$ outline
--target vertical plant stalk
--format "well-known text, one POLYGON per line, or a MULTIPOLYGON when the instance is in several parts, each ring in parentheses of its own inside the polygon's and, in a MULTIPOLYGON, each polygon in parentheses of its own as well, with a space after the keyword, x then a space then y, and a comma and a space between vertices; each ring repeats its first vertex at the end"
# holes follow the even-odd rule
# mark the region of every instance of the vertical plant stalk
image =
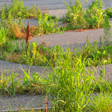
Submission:
POLYGON ((43 99, 43 103, 42 101, 43 107, 43 111, 49 112, 48 111, 48 97, 45 98, 47 99, 43 99), (45 107, 46 105, 46 109, 45 107))
POLYGON ((46 112, 48 112, 48 97, 46 97, 46 103, 45 101, 46 107, 46 112))
POLYGON ((28 47, 28 42, 30 34, 29 33, 29 22, 28 22, 26 34, 26 40, 25 38, 26 42, 26 51, 28 47))
POLYGON ((44 110, 44 98, 42 103, 43 105, 43 112, 44 110))
POLYGON ((106 46, 110 45, 109 39, 111 38, 110 25, 109 18, 110 17, 106 16, 105 17, 104 23, 105 21, 104 28, 104 37, 105 41, 104 41, 106 45, 106 46))

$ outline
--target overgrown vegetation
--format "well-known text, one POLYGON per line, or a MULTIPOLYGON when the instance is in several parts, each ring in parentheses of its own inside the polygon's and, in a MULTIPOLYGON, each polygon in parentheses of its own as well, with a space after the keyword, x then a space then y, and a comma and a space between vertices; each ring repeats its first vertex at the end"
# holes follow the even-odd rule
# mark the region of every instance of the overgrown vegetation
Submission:
MULTIPOLYGON (((5 7, 3 7, 1 15, 1 26, 5 26, 3 27, 7 30, 3 31, 6 32, 3 38, 2 39, 5 43, 2 45, 1 43, 1 50, 0 55, 1 53, 0 59, 1 59, 13 62, 34 65, 49 66, 50 64, 54 66, 55 66, 54 54, 58 55, 59 58, 60 56, 59 52, 61 52, 61 48, 58 46, 55 48, 47 48, 44 42, 44 45, 35 46, 37 45, 35 44, 29 45, 28 48, 27 53, 24 47, 20 50, 10 42, 5 42, 6 36, 9 39, 14 38, 12 39, 19 38, 26 38, 26 28, 23 24, 21 20, 19 22, 13 21, 14 16, 13 16, 12 12, 9 11, 8 17, 4 14, 7 14, 6 9, 6 4, 5 7)), ((97 42, 95 42, 94 47, 97 49, 92 49, 89 45, 85 50, 83 54, 84 54, 84 57, 86 57, 87 62, 86 66, 92 65, 95 65, 93 66, 104 64, 105 61, 107 64, 111 63, 112 60, 110 44, 109 45, 110 32, 109 34, 110 26, 109 19, 107 15, 106 14, 104 20, 102 12, 103 14, 102 6, 102 2, 97 0, 93 1, 91 5, 89 5, 89 6, 85 13, 84 9, 83 9, 81 1, 77 0, 75 0, 75 5, 71 5, 73 4, 71 2, 69 7, 68 4, 65 3, 68 9, 68 11, 66 15, 66 19, 69 25, 71 24, 76 26, 78 23, 81 29, 83 24, 84 26, 84 21, 81 20, 87 20, 86 23, 87 26, 88 25, 94 28, 94 26, 98 26, 98 29, 101 24, 99 23, 98 22, 102 22, 98 19, 102 19, 104 21, 105 37, 104 35, 105 42, 107 46, 98 48, 97 46, 97 42), (87 24, 88 18, 91 19, 93 19, 93 21, 94 25, 89 24, 89 21, 88 24, 87 24), (71 14, 77 15, 77 17, 71 17, 71 14), (105 52, 106 55, 104 55, 104 52, 105 52), (104 51, 103 54, 102 51, 104 51), (75 18, 76 20, 73 19, 75 18), (74 22, 76 23, 71 23, 74 22), (86 54, 85 52, 86 50, 86 54)), ((30 36, 46 34, 52 33, 59 32, 63 29, 62 27, 58 27, 58 21, 55 23, 55 20, 51 18, 49 18, 50 16, 46 14, 42 15, 42 13, 41 12, 38 16, 38 23, 36 27, 31 27, 29 28, 30 36)), ((14 8, 16 7, 12 5, 16 2, 19 2, 14 0, 12 3, 12 4, 9 9, 14 8)), ((23 4, 22 0, 19 4, 23 4)), ((77 57, 75 56, 77 55, 73 55, 73 58, 77 57)), ((64 28, 64 29, 68 28, 68 26, 64 28)), ((3 32, 2 30, 3 28, 0 30, 3 32)), ((92 21, 92 20, 90 21, 91 23, 92 21)), ((75 28, 74 26, 73 30, 75 28)), ((101 41, 100 44, 102 43, 101 41)))
MULTIPOLYGON (((39 9, 39 7, 38 9, 34 3, 34 6, 29 9, 28 10, 28 6, 24 6, 24 4, 22 0, 12 0, 12 3, 8 8, 6 4, 4 5, 2 9, 5 9, 4 10, 4 14, 7 19, 10 12, 14 19, 15 17, 15 19, 22 18, 38 18, 38 14, 39 15, 42 13, 39 9)), ((2 14, 2 10, 0 12, 0 16, 2 14)))
MULTIPOLYGON (((34 43, 28 46, 27 52, 24 45, 24 47, 20 49, 18 46, 14 46, 11 42, 6 42, 5 45, 4 43, 0 49, 0 59, 11 62, 17 63, 30 65, 45 66, 52 66, 50 65, 56 66, 56 62, 55 57, 61 58, 60 52, 63 52, 64 58, 66 59, 65 53, 64 53, 62 48, 59 47, 61 46, 56 46, 52 48, 50 47, 46 47, 46 44, 44 42, 38 46, 34 43)), ((86 59, 85 60, 86 66, 96 66, 100 65, 109 64, 112 62, 112 46, 110 45, 106 46, 102 46, 102 43, 100 47, 97 46, 97 41, 94 42, 94 45, 89 44, 89 40, 87 40, 87 46, 86 49, 85 47, 83 52, 81 52, 83 55, 82 60, 86 59)), ((72 52, 72 57, 70 62, 72 63, 74 58, 79 57, 77 56, 81 55, 75 52, 72 52)), ((76 51, 75 48, 74 50, 76 51)))
POLYGON ((35 26, 31 26, 30 29, 30 34, 31 38, 33 36, 37 36, 45 34, 55 33, 56 32, 60 32, 61 28, 62 27, 56 27, 58 26, 57 21, 58 21, 55 16, 51 16, 47 14, 42 13, 40 9, 39 11, 39 8, 35 7, 37 6, 35 5, 29 9, 28 8, 26 5, 25 7, 22 0, 13 0, 11 5, 8 7, 7 8, 6 3, 3 7, 0 12, 1 18, 1 26, 2 26, 8 30, 7 37, 7 38, 12 39, 18 38, 16 39, 25 38, 26 36, 26 28, 23 23, 22 20, 22 19, 26 19, 33 18, 37 19, 37 25, 35 26))
POLYGON ((112 18, 112 3, 110 9, 108 6, 107 9, 105 11, 107 15, 111 18, 112 18))
MULTIPOLYGON (((47 47, 45 42, 41 43, 38 47, 35 43, 29 44, 27 50, 26 49, 25 43, 21 43, 21 47, 22 47, 21 49, 17 43, 15 44, 17 45, 12 44, 12 42, 6 42, 2 45, 1 46, 0 51, 1 57, 0 55, 0 59, 8 61, 17 63, 21 63, 30 65, 47 66, 52 66, 50 65, 56 66, 56 59, 55 61, 56 55, 59 58, 61 58, 60 52, 63 52, 64 58, 66 59, 65 53, 64 53, 62 48, 59 47, 61 46, 56 46, 52 48, 51 47, 47 47)), ((83 54, 82 60, 84 60, 86 64, 86 66, 96 66, 100 65, 109 64, 112 62, 112 46, 111 46, 109 41, 110 35, 110 25, 108 20, 108 16, 105 17, 104 38, 105 40, 103 44, 102 39, 101 37, 100 41, 100 45, 98 48, 97 43, 97 41, 94 42, 94 45, 92 45, 89 43, 89 39, 87 38, 86 46, 83 51, 84 52, 80 52, 83 54)), ((81 54, 76 53, 76 52, 72 52, 73 56, 72 54, 71 63, 72 63, 74 58, 75 58, 81 54)), ((49 31, 51 31, 50 28, 49 31)), ((44 30, 47 31, 49 30, 44 30)), ((75 49, 73 50, 75 51, 75 49)), ((44 28, 44 25, 43 26, 44 28)))
POLYGON ((105 80, 106 75, 104 66, 104 71, 100 70, 100 73, 98 79, 95 75, 95 70, 90 70, 90 67, 93 67, 112 63, 112 47, 109 39, 111 35, 110 32, 110 27, 109 18, 102 9, 102 2, 97 0, 93 1, 91 5, 85 11, 82 6, 82 2, 78 0, 75 0, 75 5, 70 4, 70 6, 65 3, 67 7, 68 11, 62 21, 67 23, 67 27, 59 27, 58 19, 52 17, 47 14, 42 14, 42 12, 35 6, 29 9, 27 6, 24 6, 22 1, 17 0, 13 0, 11 5, 8 8, 5 4, 0 13, 1 17, 0 34, 0 59, 12 62, 18 63, 22 63, 30 65, 49 66, 51 71, 47 73, 47 78, 41 76, 37 73, 30 74, 30 68, 27 73, 22 67, 23 74, 23 78, 16 78, 20 75, 12 73, 7 75, 1 70, 0 85, 0 95, 8 95, 12 96, 18 94, 27 94, 29 95, 34 94, 49 95, 53 105, 52 110, 54 112, 62 111, 67 112, 100 112, 104 111, 105 112, 111 112, 112 108, 111 104, 112 102, 110 93, 112 92, 112 82, 109 80, 105 80), (66 30, 75 29, 96 28, 100 28, 104 26, 104 44, 102 41, 102 37, 100 37, 100 47, 97 46, 97 41, 94 42, 94 45, 90 45, 88 37, 86 44, 83 48, 83 51, 78 51, 72 50, 68 48, 64 51, 60 46, 56 46, 52 48, 46 46, 46 43, 42 43, 38 46, 34 43, 28 44, 28 37, 30 32, 30 36, 54 33, 66 30), (37 18, 37 26, 33 27, 27 27, 22 23, 21 18, 37 18), (25 38, 27 43, 21 43, 21 45, 12 43, 11 39, 13 40, 16 38, 25 38), (18 22, 13 19, 21 19, 18 22), (88 69, 85 68, 88 66, 88 69), (96 97, 93 96, 96 94, 96 97))
MULTIPOLYGON (((94 75, 95 71, 94 70, 90 70, 85 68, 86 64, 85 61, 82 61, 83 55, 81 54, 74 58, 72 58, 73 54, 70 50, 71 49, 67 49, 65 52, 65 56, 62 51, 61 53, 60 51, 60 58, 54 54, 55 66, 56 64, 55 68, 51 65, 52 68, 50 73, 48 72, 47 78, 44 78, 44 76, 41 76, 37 73, 30 74, 30 70, 29 68, 28 73, 23 69, 22 69, 24 73, 23 78, 24 79, 17 78, 19 79, 15 78, 20 74, 16 74, 12 73, 11 75, 5 76, 1 70, 1 76, 0 93, 5 95, 28 94, 39 94, 43 95, 44 94, 49 95, 50 100, 52 101, 53 105, 52 111, 64 111, 68 112, 69 110, 74 111, 78 111, 84 112, 84 111, 89 109, 91 112, 91 109, 101 110, 105 108, 109 108, 111 111, 111 107, 107 106, 110 105, 111 101, 110 97, 106 96, 108 92, 111 93, 112 91, 112 84, 105 80, 105 73, 101 71, 99 78, 99 79, 94 75), (95 95, 93 94, 98 94, 98 96, 102 95, 103 98, 102 103, 106 100, 107 102, 105 107, 103 108, 95 106, 98 103, 91 95, 95 95), (104 93, 105 97, 103 97, 102 93, 104 93), (106 98, 106 97, 108 97, 108 102, 106 98), (72 64, 71 62, 72 59, 72 64), (68 96, 69 93, 69 98, 68 96)), ((100 99, 100 97, 97 97, 97 100, 100 99)))
POLYGON ((78 0, 75 0, 75 4, 74 6, 71 2, 70 5, 70 7, 65 1, 68 11, 65 16, 61 20, 67 24, 66 27, 64 27, 60 26, 58 18, 54 17, 56 16, 51 16, 42 12, 39 8, 35 7, 37 6, 35 5, 29 9, 26 5, 25 7, 22 0, 13 0, 11 5, 8 7, 7 8, 6 3, 5 6, 4 5, 0 12, 1 18, 1 26, 7 28, 8 32, 7 37, 11 39, 18 38, 18 39, 27 37, 26 36, 26 28, 23 23, 22 20, 23 19, 33 18, 37 19, 37 25, 35 26, 31 26, 30 29, 30 35, 33 36, 37 36, 45 34, 55 33, 68 30, 81 29, 99 28, 104 27, 104 19, 106 15, 104 12, 104 10, 102 8, 102 2, 100 1, 94 0, 96 1, 92 1, 92 3, 86 10, 86 12, 82 6, 82 2, 78 0), (20 20, 15 20, 18 19, 20 20))
POLYGON ((71 1, 69 6, 65 1, 64 1, 68 10, 68 11, 64 17, 63 16, 62 20, 64 23, 68 23, 67 24, 66 30, 75 29, 91 29, 104 27, 104 22, 103 18, 104 18, 106 14, 104 14, 104 10, 102 8, 103 4, 102 6, 102 1, 97 1, 99 0, 92 1, 92 4, 88 6, 88 7, 85 11, 84 8, 82 6, 82 0, 75 0, 75 5, 71 4, 73 3, 71 1))

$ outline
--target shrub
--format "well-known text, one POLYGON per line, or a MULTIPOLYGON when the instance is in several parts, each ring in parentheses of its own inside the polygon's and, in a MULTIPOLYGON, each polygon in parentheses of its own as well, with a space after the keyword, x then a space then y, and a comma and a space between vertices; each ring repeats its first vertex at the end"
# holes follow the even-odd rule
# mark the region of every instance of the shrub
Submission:
POLYGON ((86 11, 85 18, 87 22, 87 23, 89 26, 89 28, 98 28, 103 27, 103 16, 104 10, 102 8, 102 1, 100 1, 94 0, 96 1, 92 1, 92 4, 88 6, 87 10, 86 11))
POLYGON ((111 7, 106 9, 105 11, 107 15, 111 18, 112 18, 112 4, 111 7))
POLYGON ((6 29, 2 27, 0 29, 0 45, 4 44, 7 40, 7 39, 6 36, 7 38, 8 29, 6 29))
MULTIPOLYGON (((37 18, 37 15, 41 13, 41 10, 40 12, 39 7, 38 9, 34 3, 34 6, 29 9, 28 10, 28 6, 24 6, 24 4, 22 0, 12 0, 12 4, 8 7, 7 7, 6 3, 5 6, 3 6, 5 13, 4 13, 7 19, 10 11, 12 13, 10 14, 14 17, 12 18, 37 18)), ((0 12, 0 16, 2 13, 2 9, 0 12)))
POLYGON ((86 22, 84 18, 84 10, 82 6, 82 2, 78 0, 75 0, 75 5, 72 5, 72 2, 70 2, 70 7, 65 1, 66 6, 68 10, 68 12, 66 14, 65 19, 66 17, 65 22, 68 22, 68 26, 70 26, 67 28, 71 27, 73 29, 86 28, 86 22))
POLYGON ((105 16, 104 14, 104 10, 102 8, 102 1, 96 1, 98 0, 92 1, 92 4, 88 6, 88 7, 85 12, 82 6, 82 1, 80 0, 75 0, 75 5, 72 5, 71 1, 70 3, 70 7, 65 1, 66 6, 68 10, 68 13, 67 11, 66 16, 62 18, 62 21, 67 23, 67 27, 66 30, 74 29, 78 29, 93 28, 99 28, 104 27, 104 22, 103 17, 105 16))

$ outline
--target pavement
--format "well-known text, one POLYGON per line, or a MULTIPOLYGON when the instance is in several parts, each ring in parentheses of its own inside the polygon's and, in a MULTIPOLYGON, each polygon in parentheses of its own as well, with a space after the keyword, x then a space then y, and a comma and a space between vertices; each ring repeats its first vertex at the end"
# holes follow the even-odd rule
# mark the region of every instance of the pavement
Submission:
MULTIPOLYGON (((48 8, 53 9, 66 9, 66 7, 63 1, 63 0, 27 0, 23 0, 24 4, 29 7, 33 6, 35 3, 37 7, 38 6, 40 9, 46 8, 50 9, 48 8)), ((13 0, 0 0, 0 6, 1 8, 3 4, 4 6, 5 2, 7 5, 10 5, 12 1, 13 0)), ((105 5, 105 9, 107 7, 110 7, 112 2, 112 0, 103 0, 103 5, 105 5)), ((91 4, 93 0, 87 0, 89 2, 85 5, 84 5, 86 0, 83 0, 82 1, 83 5, 85 8, 89 7, 87 6, 91 4)), ((65 2, 69 4, 70 2, 71 1, 74 5, 75 1, 74 3, 75 0, 64 0, 65 1, 67 1, 65 2)))
MULTIPOLYGON (((56 33, 48 35, 38 36, 39 37, 34 37, 28 42, 35 42, 38 46, 41 42, 45 42, 47 45, 53 47, 51 46, 59 45, 64 48, 67 46, 71 48, 72 48, 73 45, 80 44, 76 46, 76 48, 81 47, 86 43, 87 35, 89 38, 89 40, 93 45, 94 41, 100 42, 100 37, 101 35, 103 39, 104 34, 104 30, 102 27, 101 29, 93 30, 89 30, 82 32, 75 31, 60 33, 56 33)), ((42 96, 40 97, 39 95, 35 96, 17 95, 17 96, 12 98, 10 97, 6 97, 0 96, 0 111, 5 110, 10 110, 10 105, 11 105, 13 109, 19 108, 21 104, 23 107, 24 108, 42 108, 43 105, 42 102, 43 97, 45 98, 45 96, 42 96), (33 100, 33 104, 32 102, 33 100)), ((46 71, 49 71, 45 68, 47 67, 35 66, 31 66, 23 64, 12 63, 1 60, 0 61, 0 70, 2 70, 4 74, 10 75, 12 72, 21 74, 18 76, 21 77, 23 76, 23 72, 21 68, 22 67, 27 73, 30 67, 30 73, 37 72, 40 74, 38 75, 42 75, 46 76, 46 71)), ((49 8, 50 6, 50 9, 48 13, 51 15, 56 15, 57 17, 61 17, 65 12, 66 14, 66 8, 64 2, 63 4, 63 0, 31 0, 33 1, 27 0, 23 0, 25 5, 29 6, 29 7, 33 6, 34 2, 41 10, 43 7, 42 5, 44 4, 44 8, 49 8)), ((109 64, 105 66, 106 79, 108 79, 112 80, 112 72, 111 67, 112 69, 112 64, 109 64)), ((111 5, 112 0, 103 0, 103 4, 105 5, 104 9, 106 7, 110 7, 111 5)), ((29 21, 31 26, 33 23, 34 25, 36 24, 36 20, 32 19, 28 19, 30 20, 25 20, 23 21, 26 26, 28 21, 29 21)), ((11 1, 7 0, 0 0, 0 7, 5 3, 8 5, 12 4, 11 3, 11 1)), ((104 70, 104 66, 101 66, 97 68, 96 69, 95 75, 99 75, 99 70, 104 70)), ((88 4, 84 6, 86 9, 88 5, 91 4, 92 0, 88 0, 88 4)), ((68 0, 64 0, 68 3, 71 2, 68 0)), ((111 26, 110 32, 112 32, 112 28, 111 26)), ((49 107, 53 104, 49 103, 49 107)), ((86 0, 82 0, 83 4, 85 1, 86 0)), ((111 24, 112 23, 112 19, 110 19, 111 24)), ((21 43, 21 40, 19 40, 17 41, 21 43)), ((74 2, 74 0, 70 0, 73 2, 74 2)), ((110 40, 112 40, 112 35, 111 38, 110 40)), ((0 73, 1 75, 1 71, 0 73)))

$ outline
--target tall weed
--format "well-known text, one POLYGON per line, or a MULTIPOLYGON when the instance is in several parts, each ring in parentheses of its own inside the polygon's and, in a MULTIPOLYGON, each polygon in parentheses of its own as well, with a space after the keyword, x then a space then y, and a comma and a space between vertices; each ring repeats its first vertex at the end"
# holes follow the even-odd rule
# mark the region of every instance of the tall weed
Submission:
POLYGON ((70 60, 71 60, 73 54, 71 53, 69 49, 68 49, 65 54, 67 55, 63 56, 61 52, 60 53, 61 58, 56 57, 56 65, 58 65, 54 68, 52 68, 53 71, 51 72, 49 77, 48 78, 48 82, 47 82, 48 87, 46 91, 47 91, 47 94, 51 96, 51 100, 53 103, 53 111, 59 111, 74 112, 78 111, 79 112, 83 111, 83 108, 87 106, 89 101, 89 97, 87 100, 87 96, 92 93, 93 93, 93 90, 91 90, 91 85, 94 80, 94 71, 90 72, 89 70, 86 74, 85 71, 85 62, 82 62, 81 57, 82 57, 80 54, 80 56, 73 59, 72 64, 70 60), (65 57, 67 58, 64 58, 65 57))
POLYGON ((58 32, 60 31, 60 27, 58 27, 58 21, 54 22, 56 21, 48 17, 50 16, 46 14, 45 13, 43 17, 41 14, 37 16, 39 17, 37 20, 38 24, 36 25, 40 28, 38 29, 44 33, 42 34, 48 34, 58 32))
POLYGON ((110 27, 109 17, 107 16, 105 16, 104 31, 104 38, 106 46, 108 46, 110 44, 109 40, 111 36, 110 27))
POLYGON ((102 1, 94 0, 96 1, 92 1, 92 4, 88 6, 88 7, 86 11, 85 17, 86 21, 89 26, 89 28, 99 28, 103 27, 103 16, 104 10, 102 8, 103 4, 102 6, 102 1))
POLYGON ((84 10, 82 6, 82 1, 80 0, 75 0, 75 5, 72 5, 72 2, 70 2, 70 6, 64 1, 65 4, 68 10, 68 12, 66 14, 65 19, 66 17, 65 22, 69 22, 68 23, 67 25, 68 25, 67 29, 69 30, 69 28, 76 29, 86 28, 86 22, 84 16, 84 10))
MULTIPOLYGON (((98 0, 92 1, 92 4, 88 6, 88 7, 85 12, 84 8, 82 6, 82 1, 80 0, 75 0, 75 6, 74 4, 73 6, 71 1, 69 6, 64 0, 66 6, 68 10, 65 17, 62 18, 62 21, 66 23, 67 23, 67 25, 66 30, 75 29, 83 29, 94 28, 92 29, 97 28, 105 27, 103 26, 104 24, 103 16, 107 14, 104 14, 104 10, 102 8, 102 1, 96 1, 98 0)), ((87 4, 87 1, 86 2, 87 4)))
POLYGON ((1 27, 0 30, 0 46, 5 43, 8 39, 7 37, 8 31, 8 29, 1 27))
MULTIPOLYGON (((42 12, 38 9, 40 8, 35 7, 37 6, 35 5, 29 9, 28 10, 28 6, 24 6, 23 0, 12 0, 12 4, 8 7, 7 7, 6 3, 5 6, 1 7, 5 9, 4 10, 5 13, 4 13, 7 19, 8 17, 9 12, 11 12, 11 14, 13 17, 13 18, 17 19, 15 18, 19 19, 17 18, 37 18, 37 14, 40 14, 42 12)), ((2 13, 2 9, 0 12, 0 16, 2 13)))

